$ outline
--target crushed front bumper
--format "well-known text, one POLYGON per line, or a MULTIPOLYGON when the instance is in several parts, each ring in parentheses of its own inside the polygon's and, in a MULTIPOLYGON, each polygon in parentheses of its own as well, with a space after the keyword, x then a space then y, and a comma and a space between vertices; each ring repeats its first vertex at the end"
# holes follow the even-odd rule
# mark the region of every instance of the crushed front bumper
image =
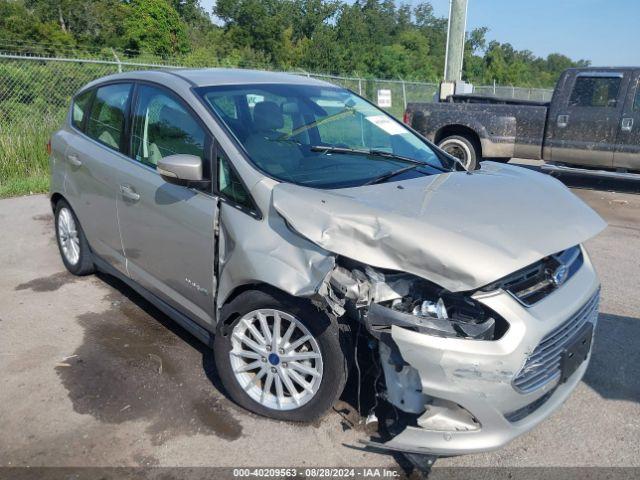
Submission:
POLYGON ((382 447, 390 449, 437 455, 454 455, 480 452, 499 448, 534 427, 560 407, 583 377, 588 365, 588 357, 563 384, 557 375, 541 386, 525 393, 514 386, 514 381, 525 365, 538 345, 585 309, 585 305, 596 303, 585 322, 597 322, 597 297, 599 293, 599 280, 585 251, 585 262, 581 269, 560 288, 533 306, 525 307, 509 294, 503 291, 474 297, 508 321, 509 329, 500 340, 491 341, 444 338, 418 333, 402 327, 392 326, 391 336, 402 357, 419 376, 419 383, 426 402, 426 409, 417 419, 417 425, 407 427, 382 447))

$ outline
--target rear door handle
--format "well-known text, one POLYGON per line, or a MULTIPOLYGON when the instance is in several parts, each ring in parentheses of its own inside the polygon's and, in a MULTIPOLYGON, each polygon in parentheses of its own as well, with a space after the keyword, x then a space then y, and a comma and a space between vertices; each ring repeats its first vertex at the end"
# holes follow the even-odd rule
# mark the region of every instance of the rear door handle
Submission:
POLYGON ((622 118, 621 125, 621 130, 625 132, 631 132, 633 127, 634 119, 629 117, 624 117, 626 118, 622 118))
POLYGON ((82 161, 78 158, 77 154, 71 153, 67 155, 67 159, 70 164, 74 166, 78 167, 82 165, 82 161))
POLYGON ((126 185, 120 185, 120 191, 123 196, 124 197, 132 201, 136 202, 140 199, 140 195, 129 185, 124 184, 126 185))
POLYGON ((557 125, 559 128, 563 128, 567 127, 569 120, 569 115, 563 114, 557 116, 557 125))

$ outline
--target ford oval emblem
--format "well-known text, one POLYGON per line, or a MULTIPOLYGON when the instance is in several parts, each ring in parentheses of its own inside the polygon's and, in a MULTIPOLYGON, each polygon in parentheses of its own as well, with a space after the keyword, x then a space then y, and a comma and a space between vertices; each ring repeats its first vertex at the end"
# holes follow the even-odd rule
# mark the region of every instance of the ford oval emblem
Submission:
POLYGON ((563 284, 566 280, 568 275, 568 268, 564 265, 560 265, 553 273, 551 276, 551 280, 554 285, 558 287, 563 284))

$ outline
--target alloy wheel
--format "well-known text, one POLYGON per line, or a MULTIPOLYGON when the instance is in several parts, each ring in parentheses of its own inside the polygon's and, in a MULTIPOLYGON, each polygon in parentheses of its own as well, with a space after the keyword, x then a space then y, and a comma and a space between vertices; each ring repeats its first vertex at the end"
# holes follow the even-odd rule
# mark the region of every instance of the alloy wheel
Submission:
POLYGON ((77 227, 72 212, 67 208, 62 208, 59 212, 57 220, 58 238, 63 254, 68 263, 72 265, 76 265, 80 258, 80 244, 77 227))
POLYGON ((318 391, 322 380, 323 370, 322 355, 317 341, 305 326, 293 315, 274 309, 259 309, 248 313, 237 322, 231 334, 231 342, 230 361, 234 376, 246 393, 255 401, 264 406, 279 411, 296 409, 312 400, 318 391))

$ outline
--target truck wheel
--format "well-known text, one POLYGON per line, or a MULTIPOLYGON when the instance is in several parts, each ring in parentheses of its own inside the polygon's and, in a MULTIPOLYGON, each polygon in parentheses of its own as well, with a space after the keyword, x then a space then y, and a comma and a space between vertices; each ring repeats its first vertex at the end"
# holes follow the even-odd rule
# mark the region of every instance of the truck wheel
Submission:
POLYGON ((453 135, 444 138, 439 142, 438 146, 447 153, 459 159, 468 170, 474 170, 477 168, 478 160, 478 152, 479 150, 475 143, 463 136, 457 135, 453 135))
POLYGON ((214 343, 214 353, 218 373, 226 390, 232 399, 244 408, 261 415, 281 420, 308 422, 317 419, 332 407, 342 392, 347 378, 348 370, 347 352, 350 339, 347 332, 342 331, 337 321, 332 319, 308 302, 276 292, 268 292, 252 290, 241 294, 223 307, 214 343))

